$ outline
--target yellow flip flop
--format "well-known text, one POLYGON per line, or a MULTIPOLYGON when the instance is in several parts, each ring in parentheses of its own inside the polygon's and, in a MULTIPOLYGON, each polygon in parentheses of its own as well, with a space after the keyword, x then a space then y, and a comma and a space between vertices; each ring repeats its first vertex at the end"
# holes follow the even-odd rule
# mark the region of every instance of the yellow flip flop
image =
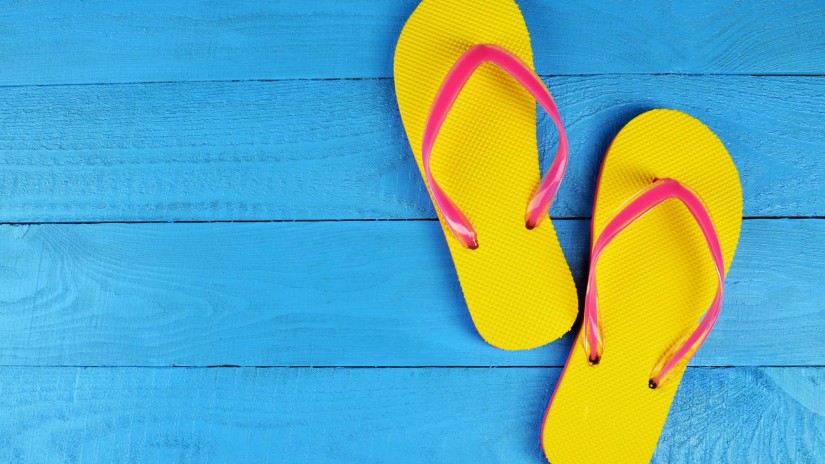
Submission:
POLYGON ((717 136, 698 120, 674 110, 653 110, 639 116, 626 125, 614 139, 602 164, 592 219, 591 265, 582 328, 546 412, 541 439, 548 460, 554 464, 619 462, 624 463, 647 463, 651 459, 674 396, 688 361, 710 333, 721 307, 725 278, 738 242, 742 213, 742 192, 736 167, 717 136))
POLYGON ((397 44, 394 65, 395 85, 400 113, 413 152, 437 210, 471 316, 479 333, 490 345, 509 350, 528 349, 551 342, 567 332, 575 321, 578 307, 575 285, 550 220, 542 221, 562 179, 567 159, 567 142, 554 101, 532 68, 530 37, 518 6, 511 0, 424 0, 407 21, 397 44), (536 134, 536 100, 546 110, 560 130, 559 150, 546 177, 540 180, 536 134))

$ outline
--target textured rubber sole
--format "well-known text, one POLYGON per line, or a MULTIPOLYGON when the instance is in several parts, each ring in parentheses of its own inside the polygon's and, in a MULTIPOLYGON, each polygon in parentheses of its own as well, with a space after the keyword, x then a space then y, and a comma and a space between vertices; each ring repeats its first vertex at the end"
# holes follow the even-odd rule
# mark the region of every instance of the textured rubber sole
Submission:
MULTIPOLYGON (((599 310, 604 336, 604 352, 599 365, 589 366, 579 334, 547 411, 542 432, 542 442, 548 460, 554 464, 619 462, 624 463, 646 463, 650 461, 686 365, 676 367, 671 381, 654 390, 648 387, 649 373, 669 346, 694 329, 713 298, 717 283, 712 259, 700 230, 685 206, 677 200, 668 200, 632 224, 605 249, 596 268, 599 292, 599 310)), ((738 173, 731 158, 716 135, 701 122, 681 112, 670 110, 653 110, 640 115, 625 126, 613 141, 602 165, 592 221, 592 237, 596 237, 627 201, 657 178, 673 178, 698 194, 708 209, 719 237, 725 261, 725 273, 729 269, 738 242, 742 213, 742 196, 738 173)))
MULTIPOLYGON (((547 220, 533 230, 525 228, 525 213, 531 192, 540 180, 536 134, 536 105, 532 97, 504 72, 490 64, 484 64, 468 82, 441 130, 434 148, 431 163, 433 174, 445 191, 466 214, 478 233, 479 249, 469 250, 460 245, 439 215, 469 311, 480 335, 491 345, 508 350, 527 349, 543 345, 559 338, 573 326, 578 309, 577 294, 572 277, 551 222, 547 220)), ((435 95, 442 81, 456 60, 473 45, 483 43, 502 46, 533 66, 530 38, 519 8, 512 0, 424 0, 410 17, 401 34, 395 53, 394 70, 396 92, 401 115, 411 147, 423 176, 421 149, 423 128, 435 95)))

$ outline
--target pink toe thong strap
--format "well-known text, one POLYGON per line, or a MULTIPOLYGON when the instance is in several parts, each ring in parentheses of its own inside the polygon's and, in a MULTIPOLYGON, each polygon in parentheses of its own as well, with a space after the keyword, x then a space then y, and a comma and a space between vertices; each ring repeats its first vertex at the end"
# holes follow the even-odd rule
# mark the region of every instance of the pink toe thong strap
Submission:
POLYGON ((586 292, 582 333, 583 346, 589 362, 594 365, 600 362, 604 349, 604 341, 599 319, 596 277, 596 267, 599 257, 612 240, 636 220, 657 206, 669 199, 678 199, 685 205, 700 228, 714 261, 718 282, 715 296, 708 309, 695 329, 668 349, 653 368, 648 381, 649 387, 655 389, 667 380, 674 367, 682 361, 689 361, 708 336, 719 316, 724 290, 724 259, 718 237, 712 221, 705 206, 696 194, 673 179, 657 179, 634 197, 626 205, 608 224, 597 238, 591 251, 590 268, 586 292))
POLYGON ((537 226, 546 214, 549 207, 559 188, 568 161, 568 143, 559 112, 551 95, 541 80, 532 69, 516 56, 501 47, 487 44, 480 44, 472 47, 457 60, 446 76, 433 101, 424 130, 422 148, 422 156, 426 179, 438 208, 452 232, 463 246, 472 249, 479 247, 476 231, 466 216, 444 192, 434 179, 430 167, 430 156, 438 134, 455 101, 469 79, 480 65, 486 62, 492 63, 506 72, 531 94, 552 119, 559 132, 559 145, 553 162, 547 173, 534 190, 528 203, 525 218, 527 228, 531 229, 537 226))

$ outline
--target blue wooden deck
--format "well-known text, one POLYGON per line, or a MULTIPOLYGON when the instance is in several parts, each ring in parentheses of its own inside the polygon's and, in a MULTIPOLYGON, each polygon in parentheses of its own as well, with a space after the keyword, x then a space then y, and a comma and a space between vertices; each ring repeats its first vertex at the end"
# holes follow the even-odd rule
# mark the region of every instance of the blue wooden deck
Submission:
MULTIPOLYGON (((534 351, 511 353, 490 348, 473 332, 434 212, 406 144, 395 102, 390 70, 395 39, 417 1, 319 0, 308 2, 158 1, 122 2, 102 0, 75 5, 12 1, 0 7, 0 462, 545 463, 538 442, 541 417, 571 343, 571 337, 534 351)), ((724 141, 741 171, 746 216, 720 322, 683 380, 654 459, 655 463, 825 463, 825 0, 785 2, 704 0, 680 3, 520 0, 533 40, 537 68, 558 100, 571 140, 571 168, 551 213, 579 284, 585 274, 588 218, 597 168, 609 139, 632 117, 655 106, 682 109, 706 122, 724 141)), ((539 140, 549 158, 553 132, 542 119, 539 140)))

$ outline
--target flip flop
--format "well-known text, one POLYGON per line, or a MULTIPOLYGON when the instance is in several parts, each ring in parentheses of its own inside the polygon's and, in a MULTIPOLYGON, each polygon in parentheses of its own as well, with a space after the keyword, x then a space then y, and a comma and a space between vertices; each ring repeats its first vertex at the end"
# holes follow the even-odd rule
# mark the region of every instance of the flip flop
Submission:
POLYGON ((590 269, 582 327, 546 412, 541 439, 548 460, 553 464, 618 462, 625 463, 646 463, 651 459, 675 393, 688 362, 707 337, 718 316, 723 295, 725 277, 737 247, 742 215, 742 192, 736 167, 717 136, 698 120, 674 110, 653 110, 634 118, 614 138, 601 167, 592 220, 590 269))
POLYGON ((400 113, 413 152, 440 219, 470 314, 479 333, 489 344, 507 350, 529 349, 549 343, 567 332, 574 323, 578 309, 575 285, 550 220, 542 221, 556 193, 567 163, 567 141, 554 100, 533 70, 530 37, 518 6, 511 0, 424 0, 407 21, 397 44, 394 65, 395 86, 400 113), (536 101, 550 116, 560 132, 560 143, 553 163, 544 179, 540 179, 536 133, 536 101))

